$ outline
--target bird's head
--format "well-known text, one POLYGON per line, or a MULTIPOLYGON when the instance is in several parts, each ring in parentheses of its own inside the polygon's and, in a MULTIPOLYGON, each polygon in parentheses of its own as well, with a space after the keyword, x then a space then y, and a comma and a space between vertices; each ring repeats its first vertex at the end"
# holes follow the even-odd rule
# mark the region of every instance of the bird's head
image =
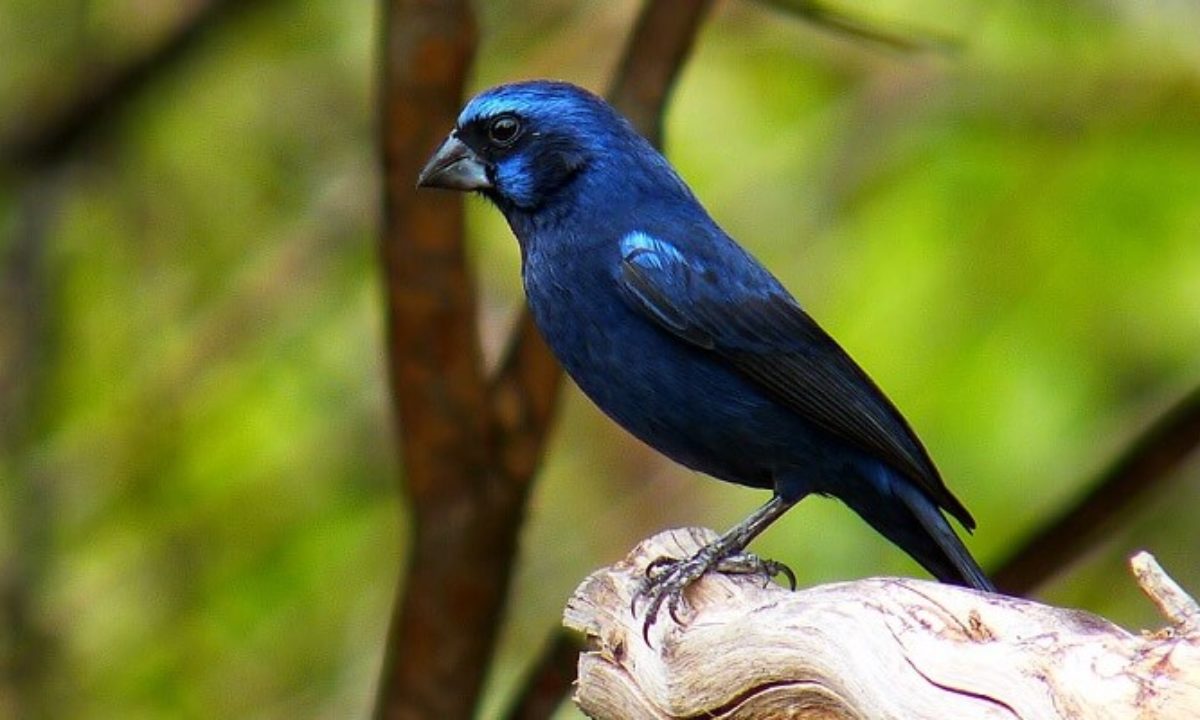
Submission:
POLYGON ((550 202, 585 171, 649 151, 657 156, 624 119, 600 98, 577 86, 562 82, 530 81, 499 86, 483 92, 469 101, 457 119, 456 126, 421 171, 418 186, 482 192, 503 210, 534 211, 550 202))

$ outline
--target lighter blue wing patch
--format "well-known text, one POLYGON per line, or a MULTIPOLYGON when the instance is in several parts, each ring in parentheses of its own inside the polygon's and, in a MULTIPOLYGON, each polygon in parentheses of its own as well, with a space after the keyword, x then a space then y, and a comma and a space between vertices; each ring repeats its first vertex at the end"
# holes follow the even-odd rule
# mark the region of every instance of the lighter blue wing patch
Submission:
POLYGON ((682 253, 673 245, 641 231, 633 231, 623 237, 620 243, 621 255, 625 261, 635 263, 643 267, 659 270, 667 269, 670 265, 687 262, 682 253))
POLYGON ((702 328, 696 326, 680 303, 686 304, 690 295, 689 288, 698 268, 692 263, 673 245, 640 231, 633 231, 621 239, 620 246, 622 258, 617 280, 623 295, 634 308, 646 314, 677 335, 699 346, 709 348, 713 347, 713 338, 702 328))

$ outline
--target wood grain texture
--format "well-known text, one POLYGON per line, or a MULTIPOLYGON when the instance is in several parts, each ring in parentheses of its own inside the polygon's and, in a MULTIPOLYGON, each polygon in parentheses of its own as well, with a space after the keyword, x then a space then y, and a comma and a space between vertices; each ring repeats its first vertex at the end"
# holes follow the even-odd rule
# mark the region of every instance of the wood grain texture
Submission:
MULTIPOLYGON (((684 558, 716 535, 709 530, 686 529, 665 532, 641 544, 625 561, 594 574, 580 586, 566 608, 565 624, 586 634, 592 649, 580 656, 576 703, 595 718, 818 718, 1034 720, 1069 717, 1084 720, 1200 717, 1200 636, 1195 625, 1172 618, 1173 626, 1147 634, 1133 634, 1089 613, 919 580, 882 578, 832 584, 792 593, 759 577, 708 575, 687 591, 689 608, 682 627, 663 615, 651 630, 649 647, 641 638, 641 617, 630 613, 630 601, 649 561, 663 554, 684 558)), ((1151 569, 1142 588, 1153 596, 1165 575, 1151 569)))

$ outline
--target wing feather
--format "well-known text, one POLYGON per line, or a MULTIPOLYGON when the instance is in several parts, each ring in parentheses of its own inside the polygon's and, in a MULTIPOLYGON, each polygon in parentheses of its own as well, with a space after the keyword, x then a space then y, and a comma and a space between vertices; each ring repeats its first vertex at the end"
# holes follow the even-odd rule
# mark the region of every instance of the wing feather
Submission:
POLYGON ((908 423, 879 388, 842 348, 807 314, 769 273, 754 262, 752 274, 726 281, 695 260, 690 260, 672 246, 639 233, 635 248, 625 245, 618 278, 624 298, 632 307, 683 340, 714 352, 778 399, 821 428, 874 455, 909 478, 971 530, 975 524, 968 510, 948 491, 933 463, 908 423))

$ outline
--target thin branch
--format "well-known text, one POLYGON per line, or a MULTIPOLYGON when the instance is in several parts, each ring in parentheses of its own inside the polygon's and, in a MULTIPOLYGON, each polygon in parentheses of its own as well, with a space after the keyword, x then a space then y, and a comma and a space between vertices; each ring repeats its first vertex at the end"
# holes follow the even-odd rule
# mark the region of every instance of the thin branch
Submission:
POLYGON ((8 137, 0 140, 0 164, 25 168, 35 168, 54 164, 71 155, 98 130, 108 125, 117 114, 156 80, 191 57, 204 41, 248 9, 267 5, 269 0, 208 0, 191 4, 172 30, 166 33, 141 55, 132 59, 114 71, 87 79, 76 96, 63 104, 49 117, 36 119, 14 129, 8 137))
POLYGON ((55 499, 58 478, 35 457, 46 433, 50 370, 58 357, 59 346, 54 317, 56 295, 52 289, 47 237, 52 237, 63 200, 61 173, 45 173, 20 188, 16 202, 16 220, 7 248, 0 244, 0 478, 0 606, 0 705, 18 717, 54 717, 63 704, 51 681, 62 644, 58 629, 40 603, 53 562, 53 541, 59 520, 55 499))
POLYGON ((1142 550, 1129 559, 1129 564, 1140 588, 1161 613, 1172 625, 1175 631, 1194 638, 1200 635, 1200 604, 1165 572, 1154 556, 1142 550))
POLYGON ((913 31, 902 33, 877 27, 869 21, 815 0, 758 0, 763 4, 784 13, 796 16, 818 27, 847 37, 853 40, 862 40, 902 52, 913 52, 933 50, 944 51, 957 51, 961 44, 957 39, 925 31, 913 31))
POLYGON ((608 95, 611 103, 631 120, 636 128, 656 146, 661 147, 663 136, 663 117, 668 98, 685 60, 689 56, 698 32, 712 5, 711 0, 655 0, 646 4, 636 22, 608 95))
POLYGON ((1125 452, 1094 484, 1085 496, 1053 518, 1018 546, 993 574, 997 586, 1012 594, 1025 594, 1050 578, 1109 536, 1111 529, 1153 493, 1161 492, 1172 478, 1180 474, 1174 471, 1200 447, 1200 388, 1196 388, 1156 421, 1125 452))
POLYGON ((585 646, 578 634, 559 629, 555 632, 532 668, 519 696, 506 716, 507 720, 545 720, 553 716, 561 704, 565 695, 575 680, 578 656, 585 646))
MULTIPOLYGON (((661 148, 664 112, 672 90, 712 4, 709 0, 652 0, 644 5, 629 39, 608 94, 610 101, 633 121, 636 128, 661 148)), ((513 455, 505 459, 505 466, 512 471, 532 471, 542 452, 549 418, 561 381, 561 370, 541 338, 526 307, 516 325, 505 359, 493 385, 498 432, 511 438, 504 444, 513 455), (522 428, 521 432, 504 431, 505 427, 522 428)), ((577 640, 561 629, 534 663, 534 669, 508 717, 535 720, 550 717, 569 691, 575 675, 577 640)))
POLYGON ((518 486, 525 486, 531 482, 543 456, 554 413, 562 385, 562 370, 541 336, 526 306, 522 311, 510 338, 504 358, 488 388, 495 450, 504 478, 518 486))

